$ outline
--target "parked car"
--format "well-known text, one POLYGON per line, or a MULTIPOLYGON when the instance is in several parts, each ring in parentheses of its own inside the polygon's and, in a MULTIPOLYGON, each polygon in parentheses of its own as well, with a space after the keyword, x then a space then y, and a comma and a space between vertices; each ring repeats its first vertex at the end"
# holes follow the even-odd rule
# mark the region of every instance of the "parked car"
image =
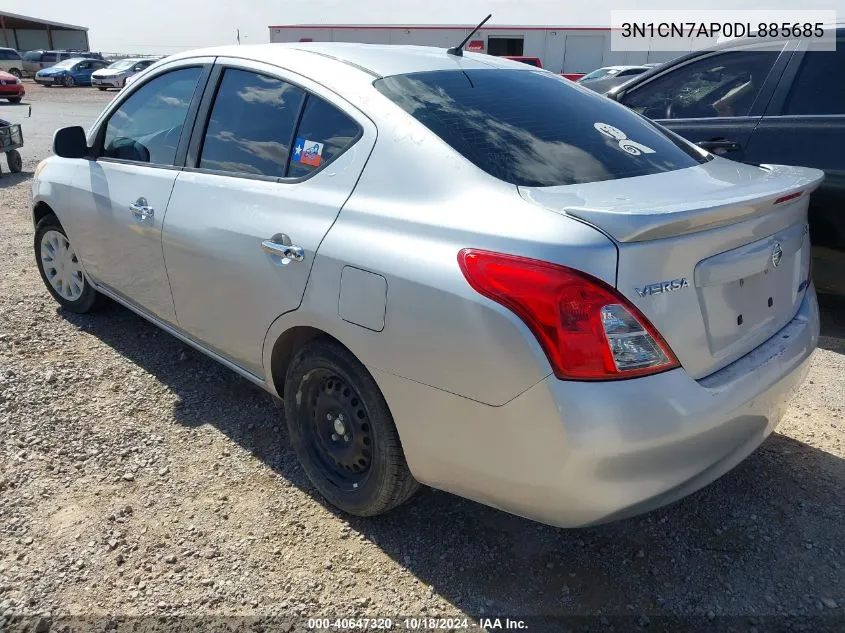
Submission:
POLYGON ((117 60, 108 66, 94 72, 91 77, 91 84, 103 91, 109 88, 123 88, 129 78, 147 68, 158 60, 149 58, 143 59, 133 59, 117 60))
POLYGON ((824 170, 827 178, 811 199, 809 214, 815 264, 814 275, 819 289, 845 295, 845 154, 841 150, 845 137, 845 83, 839 80, 845 67, 845 28, 836 30, 836 52, 807 51, 795 40, 783 41, 777 50, 757 51, 752 44, 760 40, 735 40, 721 45, 715 50, 690 53, 636 78, 609 96, 712 152, 731 159, 751 164, 777 163, 807 166, 824 170))
POLYGON ((51 67, 58 62, 74 58, 103 59, 102 54, 88 51, 62 50, 33 50, 26 52, 23 56, 23 76, 28 77, 34 77, 39 70, 51 67))
POLYGON ((67 87, 91 85, 92 73, 107 66, 107 62, 95 59, 87 59, 73 58, 65 60, 45 69, 38 71, 35 76, 35 82, 47 86, 60 85, 67 87))
POLYGON ((541 60, 537 57, 521 56, 503 56, 504 58, 523 63, 533 66, 537 68, 543 68, 541 60))
POLYGON ((420 482, 561 527, 592 524, 658 507, 704 486, 737 465, 775 429, 787 402, 805 377, 819 333, 818 307, 810 274, 806 219, 808 197, 824 176, 821 171, 797 167, 743 165, 712 155, 612 101, 544 73, 485 55, 465 53, 459 62, 441 49, 344 43, 298 43, 227 47, 179 54, 148 69, 114 99, 86 133, 80 126, 58 130, 53 155, 38 165, 32 187, 35 259, 47 290, 66 311, 89 312, 109 296, 283 400, 290 442, 312 483, 328 501, 347 513, 369 516, 389 510, 411 497, 420 482))
POLYGON ((0 71, 0 99, 5 99, 12 103, 20 103, 25 94, 25 88, 19 78, 13 74, 0 71))
POLYGON ((605 93, 615 86, 621 85, 629 81, 634 77, 647 71, 648 67, 642 65, 638 66, 610 66, 598 69, 580 78, 577 82, 578 83, 599 93, 605 93))
POLYGON ((22 78, 23 67, 21 55, 15 49, 9 48, 0 48, 0 71, 6 72, 11 74, 18 78, 22 78))

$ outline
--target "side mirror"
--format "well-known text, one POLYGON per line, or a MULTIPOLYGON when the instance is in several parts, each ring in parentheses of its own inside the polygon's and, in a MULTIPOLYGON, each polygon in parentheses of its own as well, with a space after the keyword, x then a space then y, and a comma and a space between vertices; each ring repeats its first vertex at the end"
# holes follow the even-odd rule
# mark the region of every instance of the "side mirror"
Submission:
POLYGON ((80 125, 58 129, 54 135, 53 142, 53 152, 58 156, 64 158, 85 158, 88 154, 87 142, 84 130, 80 125))

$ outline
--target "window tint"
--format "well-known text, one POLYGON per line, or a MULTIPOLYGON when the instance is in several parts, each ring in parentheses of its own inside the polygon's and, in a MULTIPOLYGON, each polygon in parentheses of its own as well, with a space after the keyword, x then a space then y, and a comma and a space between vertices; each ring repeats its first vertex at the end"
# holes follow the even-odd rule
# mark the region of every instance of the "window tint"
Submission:
POLYGON ((345 114, 324 100, 310 95, 307 102, 297 133, 288 173, 289 177, 301 177, 306 176, 323 165, 332 161, 356 141, 360 133, 360 128, 357 123, 345 114))
POLYGON ((471 162, 501 180, 521 186, 552 186, 614 179, 657 173, 693 166, 706 159, 687 144, 674 139, 646 120, 600 95, 574 87, 566 80, 553 74, 528 70, 492 70, 438 71, 388 77, 373 82, 377 89, 426 126, 471 162))
POLYGON ((58 57, 56 53, 44 53, 42 56, 40 61, 45 63, 54 62, 58 60, 58 57))
POLYGON ((40 61, 42 58, 42 51, 29 51, 24 54, 23 58, 25 61, 36 62, 40 61))
POLYGON ((112 114, 106 126, 102 155, 108 157, 164 165, 173 165, 183 126, 202 68, 192 67, 173 71, 158 77, 140 87, 112 114))
POLYGON ((836 51, 809 51, 805 55, 797 76, 791 88, 783 110, 783 114, 806 115, 845 114, 845 84, 841 79, 841 71, 845 66, 845 40, 837 40, 836 51))
POLYGON ((647 117, 657 119, 747 116, 779 53, 775 51, 736 51, 717 54, 682 66, 633 90, 623 98, 623 103, 647 117))
POLYGON ((227 69, 216 96, 203 143, 200 162, 200 168, 283 178, 289 157, 293 133, 305 95, 304 91, 281 80, 247 71, 227 69))

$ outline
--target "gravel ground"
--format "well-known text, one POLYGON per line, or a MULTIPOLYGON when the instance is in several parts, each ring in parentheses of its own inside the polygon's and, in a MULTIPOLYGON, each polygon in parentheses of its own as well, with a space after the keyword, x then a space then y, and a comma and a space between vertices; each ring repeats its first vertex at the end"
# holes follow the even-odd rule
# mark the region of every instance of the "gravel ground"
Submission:
MULTIPOLYGON (((301 471, 289 446, 281 412, 262 391, 117 305, 94 317, 62 313, 43 288, 33 260, 28 195, 31 173, 44 151, 24 147, 25 173, 0 179, 0 396, 0 631, 5 617, 139 615, 390 617, 409 616, 602 615, 607 620, 585 620, 598 630, 619 621, 618 630, 659 625, 666 616, 681 616, 706 628, 744 622, 766 631, 786 615, 815 617, 809 629, 845 629, 845 513, 845 300, 824 299, 822 345, 815 353, 808 381, 789 409, 778 433, 734 471, 690 498, 648 515, 591 529, 561 531, 425 488, 409 504, 380 519, 347 519, 326 508, 301 471)), ((84 89, 43 89, 29 84, 32 109, 87 124, 112 95, 84 89)), ((48 139, 56 125, 46 120, 36 128, 25 121, 25 133, 48 139)), ((557 630, 555 625, 535 624, 532 630, 557 630)))

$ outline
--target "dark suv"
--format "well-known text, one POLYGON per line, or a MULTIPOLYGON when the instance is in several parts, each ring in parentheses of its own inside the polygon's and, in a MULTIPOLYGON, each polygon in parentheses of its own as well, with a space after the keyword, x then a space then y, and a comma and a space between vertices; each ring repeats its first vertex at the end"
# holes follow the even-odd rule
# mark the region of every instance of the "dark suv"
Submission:
POLYGON ((759 40, 737 40, 708 51, 690 53, 647 72, 611 92, 609 96, 712 152, 728 158, 752 164, 788 164, 819 168, 827 173, 823 185, 811 196, 810 227, 815 262, 813 272, 818 290, 845 294, 845 127, 845 27, 836 30, 836 52, 809 50, 806 43, 793 40, 783 41, 776 50, 759 50, 759 40))
POLYGON ((23 76, 32 77, 41 69, 50 67, 63 60, 74 58, 89 58, 103 60, 101 53, 93 53, 88 51, 68 50, 32 50, 27 52, 23 56, 23 76))

